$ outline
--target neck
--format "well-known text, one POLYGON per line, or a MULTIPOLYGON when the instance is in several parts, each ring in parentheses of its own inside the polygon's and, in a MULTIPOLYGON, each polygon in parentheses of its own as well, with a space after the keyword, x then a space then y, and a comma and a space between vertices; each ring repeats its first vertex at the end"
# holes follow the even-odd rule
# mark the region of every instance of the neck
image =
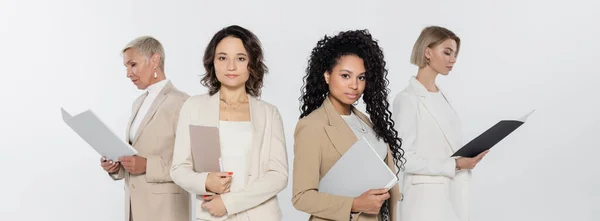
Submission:
POLYGON ((246 92, 245 87, 243 84, 241 87, 233 88, 228 87, 223 85, 221 85, 220 90, 220 99, 225 100, 225 102, 230 103, 238 103, 247 101, 248 97, 248 96, 246 92))
POLYGON ((438 75, 438 73, 430 67, 428 66, 424 66, 426 67, 419 68, 416 78, 429 92, 438 92, 439 90, 435 84, 435 80, 438 75))
POLYGON ((328 97, 330 101, 334 107, 338 114, 343 115, 350 115, 351 113, 351 105, 348 105, 341 102, 335 98, 330 94, 329 93, 328 97))

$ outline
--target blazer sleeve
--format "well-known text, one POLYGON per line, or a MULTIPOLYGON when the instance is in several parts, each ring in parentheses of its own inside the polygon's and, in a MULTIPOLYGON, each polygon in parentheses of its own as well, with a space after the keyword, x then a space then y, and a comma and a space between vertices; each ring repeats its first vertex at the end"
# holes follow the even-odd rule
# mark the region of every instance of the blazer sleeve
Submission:
POLYGON ((395 123, 395 128, 398 132, 398 136, 402 139, 402 145, 405 152, 404 156, 406 160, 405 167, 405 173, 412 174, 438 176, 445 176, 451 178, 455 176, 455 159, 450 157, 443 159, 432 159, 422 156, 417 153, 417 147, 416 142, 418 130, 418 98, 411 94, 402 92, 395 99, 393 105, 393 116, 395 123))
POLYGON ((174 183, 180 186, 180 187, 193 194, 200 195, 214 195, 208 192, 205 187, 206 180, 208 173, 205 172, 201 173, 196 173, 193 169, 193 163, 191 153, 189 127, 191 120, 190 116, 192 112, 196 111, 193 107, 195 99, 188 99, 184 104, 181 109, 178 122, 174 147, 172 165, 170 171, 170 175, 174 183))
POLYGON ((269 121, 272 125, 271 132, 270 141, 266 141, 270 147, 268 162, 266 168, 266 172, 263 176, 258 178, 253 182, 247 185, 242 189, 235 192, 231 192, 221 195, 223 201, 229 215, 235 214, 249 209, 259 205, 275 196, 281 191, 287 187, 288 181, 288 163, 283 124, 278 109, 274 107, 269 121))
POLYGON ((318 187, 320 179, 321 155, 321 148, 322 144, 320 142, 327 138, 323 138, 324 130, 322 126, 306 120, 301 120, 296 127, 294 139, 294 154, 292 202, 294 207, 299 210, 323 219, 334 220, 347 220, 349 219, 354 198, 350 197, 340 196, 319 192, 318 187))

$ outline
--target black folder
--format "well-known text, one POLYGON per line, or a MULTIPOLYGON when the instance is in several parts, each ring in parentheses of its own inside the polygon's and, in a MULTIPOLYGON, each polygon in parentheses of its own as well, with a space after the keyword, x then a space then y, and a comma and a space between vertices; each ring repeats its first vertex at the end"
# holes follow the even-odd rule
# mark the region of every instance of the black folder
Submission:
POLYGON ((483 152, 491 148, 510 134, 522 125, 526 120, 535 110, 533 110, 528 114, 518 120, 504 120, 500 121, 478 136, 462 147, 451 156, 453 157, 474 157, 483 152))

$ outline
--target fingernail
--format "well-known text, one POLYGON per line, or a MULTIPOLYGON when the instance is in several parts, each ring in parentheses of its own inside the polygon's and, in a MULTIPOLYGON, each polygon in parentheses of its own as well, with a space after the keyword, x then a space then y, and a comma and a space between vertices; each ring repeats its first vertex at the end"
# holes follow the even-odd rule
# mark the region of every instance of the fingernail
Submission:
POLYGON ((229 175, 232 175, 233 173, 234 172, 229 172, 229 175))

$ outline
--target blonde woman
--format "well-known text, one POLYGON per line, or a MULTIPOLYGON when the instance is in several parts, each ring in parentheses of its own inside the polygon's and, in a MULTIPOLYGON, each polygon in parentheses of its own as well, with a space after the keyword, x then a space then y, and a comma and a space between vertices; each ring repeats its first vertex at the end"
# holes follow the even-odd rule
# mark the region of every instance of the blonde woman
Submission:
POLYGON ((454 158, 450 156, 462 146, 462 136, 460 122, 456 113, 448 101, 446 96, 435 82, 438 75, 448 75, 455 63, 460 47, 460 39, 451 31, 442 27, 432 26, 423 29, 414 46, 411 58, 411 63, 419 67, 416 77, 411 77, 408 87, 396 96, 393 106, 393 116, 396 123, 395 127, 404 144, 406 162, 402 187, 405 198, 401 205, 401 221, 419 221, 423 220, 434 221, 469 221, 469 198, 471 171, 487 152, 473 158, 454 158))
POLYGON ((101 166, 116 180, 124 179, 126 192, 125 203, 125 221, 162 221, 166 220, 179 221, 189 220, 189 194, 173 182, 169 174, 172 158, 175 139, 175 132, 181 107, 189 96, 185 93, 177 90, 171 82, 166 78, 164 70, 165 56, 164 49, 159 41, 149 36, 143 36, 131 41, 122 51, 124 64, 127 69, 127 76, 137 88, 146 91, 134 101, 132 114, 128 124, 126 140, 139 152, 134 156, 121 157, 118 162, 107 161, 102 157, 101 166))
POLYGON ((201 82, 210 90, 208 94, 191 97, 184 105, 180 114, 173 164, 171 174, 174 181, 189 192, 204 197, 198 197, 195 218, 199 220, 268 221, 281 221, 282 216, 276 195, 288 185, 288 162, 282 120, 277 108, 269 103, 258 99, 263 83, 263 76, 268 71, 263 62, 263 55, 259 40, 252 32, 239 26, 229 26, 216 33, 206 48, 204 59, 205 75, 201 82), (205 173, 194 172, 191 156, 189 125, 217 126, 219 130, 221 154, 224 172, 216 171, 205 173))

